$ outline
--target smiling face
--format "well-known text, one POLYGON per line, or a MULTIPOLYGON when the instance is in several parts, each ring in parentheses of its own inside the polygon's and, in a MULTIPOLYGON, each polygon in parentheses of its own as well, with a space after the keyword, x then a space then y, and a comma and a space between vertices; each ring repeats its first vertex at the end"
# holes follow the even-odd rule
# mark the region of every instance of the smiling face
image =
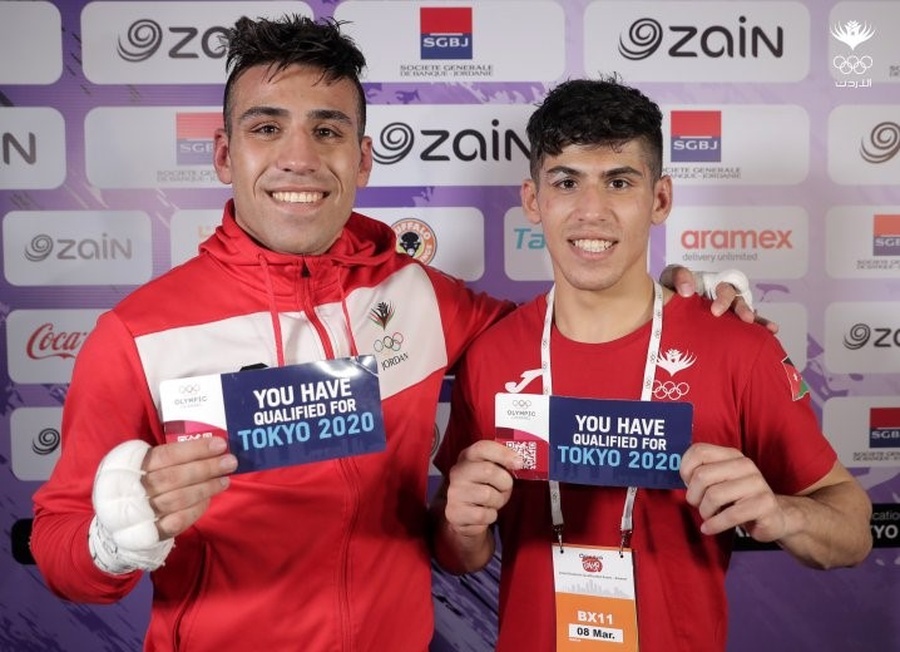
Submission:
POLYGON ((616 294, 637 291, 647 279, 647 250, 651 225, 663 223, 671 210, 672 188, 670 177, 654 178, 641 140, 632 140, 617 148, 604 145, 568 145, 558 155, 545 157, 534 180, 524 181, 521 191, 523 209, 530 222, 542 225, 547 247, 552 259, 556 285, 563 291, 601 292, 611 290, 616 294))
POLYGON ((224 183, 232 185, 237 223, 260 244, 273 251, 296 254, 322 254, 336 241, 353 208, 357 189, 366 185, 372 167, 371 140, 367 137, 359 139, 359 99, 354 85, 345 78, 328 84, 316 68, 292 65, 274 74, 268 66, 250 67, 236 79, 231 92, 230 135, 223 130, 216 132, 214 162, 218 177, 224 183))

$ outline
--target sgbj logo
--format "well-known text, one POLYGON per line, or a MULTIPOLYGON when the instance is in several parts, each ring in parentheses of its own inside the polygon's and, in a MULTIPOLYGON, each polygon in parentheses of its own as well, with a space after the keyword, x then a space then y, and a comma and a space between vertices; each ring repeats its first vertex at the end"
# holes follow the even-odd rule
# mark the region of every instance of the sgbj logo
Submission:
POLYGON ((690 111, 672 110, 671 115, 671 162, 721 162, 722 158, 721 149, 721 138, 722 134, 721 119, 721 111, 690 111))
POLYGON ((421 39, 420 56, 422 60, 445 59, 469 60, 473 58, 472 7, 421 7, 420 12, 420 27, 421 39))

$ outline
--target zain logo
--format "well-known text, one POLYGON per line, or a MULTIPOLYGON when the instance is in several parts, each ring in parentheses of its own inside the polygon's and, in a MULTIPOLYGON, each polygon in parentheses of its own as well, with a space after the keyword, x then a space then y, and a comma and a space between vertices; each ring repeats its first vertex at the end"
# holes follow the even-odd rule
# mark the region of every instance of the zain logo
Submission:
POLYGON ((131 62, 139 62, 149 59, 160 47, 163 37, 163 31, 159 24, 149 19, 143 19, 135 22, 129 27, 126 35, 127 43, 123 45, 121 37, 118 41, 118 54, 124 59, 131 62))
POLYGON ((619 52, 626 58, 632 60, 640 60, 651 56, 659 47, 662 42, 663 34, 663 28, 659 22, 651 18, 643 18, 633 22, 628 31, 628 43, 623 42, 623 36, 619 40, 619 52))
POLYGON ((413 129, 407 124, 400 122, 394 122, 385 126, 379 137, 379 149, 373 148, 373 159, 380 164, 394 164, 406 157, 412 149, 415 138, 413 129))
POLYGON ((43 234, 38 234, 33 238, 26 248, 24 254, 27 260, 34 262, 39 262, 48 258, 53 250, 54 244, 53 240, 49 235, 43 234))
POLYGON ((859 350, 871 342, 871 346, 875 348, 889 348, 900 347, 900 328, 880 327, 873 328, 864 323, 857 323, 852 326, 847 334, 843 339, 843 345, 850 350, 859 350))
POLYGON ((122 241, 103 233, 99 239, 87 238, 80 240, 69 238, 59 238, 55 240, 48 234, 36 234, 25 247, 24 256, 29 262, 40 262, 46 260, 56 251, 55 258, 59 260, 116 260, 121 259, 130 260, 133 256, 132 243, 130 239, 122 241))
POLYGON ((202 32, 197 27, 188 25, 161 27, 159 23, 150 19, 138 19, 128 27, 124 40, 121 36, 118 40, 117 53, 123 60, 133 63, 146 61, 160 50, 164 39, 169 38, 175 43, 166 46, 166 55, 172 59, 199 59, 201 54, 211 59, 220 59, 226 55, 226 46, 227 28, 220 26, 213 26, 202 32))
POLYGON ((863 159, 870 163, 880 164, 891 160, 900 150, 900 125, 893 122, 886 121, 876 124, 869 135, 869 142, 861 141, 860 154, 863 159))
POLYGON ((711 25, 704 28, 692 25, 669 25, 664 28, 656 19, 646 17, 638 19, 631 24, 626 34, 620 35, 618 50, 623 57, 634 61, 647 59, 659 50, 667 34, 673 42, 666 51, 669 57, 695 59, 702 56, 712 58, 761 58, 767 51, 776 58, 784 56, 784 27, 775 26, 774 35, 767 33, 761 26, 748 24, 747 16, 740 15, 737 19, 737 25, 711 25))
POLYGON ((852 327, 847 335, 843 338, 843 343, 846 348, 852 350, 857 350, 863 347, 869 340, 871 336, 871 329, 867 324, 857 323, 852 327))
POLYGON ((41 430, 33 442, 31 447, 33 452, 38 455, 44 456, 53 453, 59 447, 61 440, 60 434, 58 430, 52 427, 48 427, 41 430))
POLYGON ((832 26, 830 33, 834 38, 850 47, 852 51, 855 51, 856 47, 872 38, 875 33, 875 29, 867 24, 863 25, 856 21, 847 21, 845 24, 838 23, 832 26))

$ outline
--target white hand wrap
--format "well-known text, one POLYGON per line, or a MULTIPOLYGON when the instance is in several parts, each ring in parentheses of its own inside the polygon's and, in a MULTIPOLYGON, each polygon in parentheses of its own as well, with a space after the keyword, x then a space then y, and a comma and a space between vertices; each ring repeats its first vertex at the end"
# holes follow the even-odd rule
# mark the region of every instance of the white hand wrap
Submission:
POLYGON ((753 299, 747 276, 741 271, 734 269, 730 269, 719 272, 693 272, 698 285, 697 290, 697 294, 703 294, 713 301, 715 298, 715 291, 718 284, 723 283, 728 283, 732 285, 736 288, 738 295, 742 297, 750 309, 753 310, 753 299))
POLYGON ((92 498, 95 515, 89 530, 89 545, 92 557, 98 568, 112 574, 122 574, 137 570, 154 571, 162 565, 174 544, 174 539, 160 541, 156 523, 156 518, 141 480, 143 473, 141 468, 143 460, 150 447, 145 441, 131 440, 117 446, 104 457, 100 464, 95 477, 92 498))

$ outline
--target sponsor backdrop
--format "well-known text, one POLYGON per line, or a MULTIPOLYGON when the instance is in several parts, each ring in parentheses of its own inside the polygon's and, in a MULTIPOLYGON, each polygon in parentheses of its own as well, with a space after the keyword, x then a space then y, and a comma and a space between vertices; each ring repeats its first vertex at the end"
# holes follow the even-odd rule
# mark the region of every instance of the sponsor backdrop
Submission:
MULTIPOLYGON (((230 190, 218 182, 211 166, 212 132, 219 124, 225 62, 219 34, 238 17, 295 13, 341 19, 371 60, 365 82, 377 165, 358 207, 396 230, 399 248, 492 294, 523 300, 547 289, 550 273, 541 232, 522 218, 517 188, 526 169, 525 119, 550 86, 566 78, 616 71, 656 99, 664 110, 665 168, 675 181, 675 209, 667 224, 654 232, 650 248, 652 273, 673 262, 708 271, 739 267, 751 277, 761 312, 781 323, 779 336, 809 385, 826 434, 877 505, 872 525, 877 547, 861 568, 822 573, 801 568, 782 552, 741 540, 729 577, 732 652, 767 650, 869 651, 900 650, 900 552, 900 118, 900 2, 884 1, 786 1, 442 0, 62 2, 0 0, 0 215, 2 227, 0 398, 0 647, 4 650, 136 650, 146 625, 149 591, 146 583, 122 603, 100 607, 68 604, 51 596, 28 557, 27 542, 32 493, 48 475, 59 453, 60 415, 73 360, 97 316, 135 287, 187 259, 217 223, 230 190)), ((490 651, 496 624, 498 562, 481 573, 458 579, 435 571, 437 630, 431 650, 490 651)), ((444 429, 448 405, 440 404, 436 431, 444 429)))

